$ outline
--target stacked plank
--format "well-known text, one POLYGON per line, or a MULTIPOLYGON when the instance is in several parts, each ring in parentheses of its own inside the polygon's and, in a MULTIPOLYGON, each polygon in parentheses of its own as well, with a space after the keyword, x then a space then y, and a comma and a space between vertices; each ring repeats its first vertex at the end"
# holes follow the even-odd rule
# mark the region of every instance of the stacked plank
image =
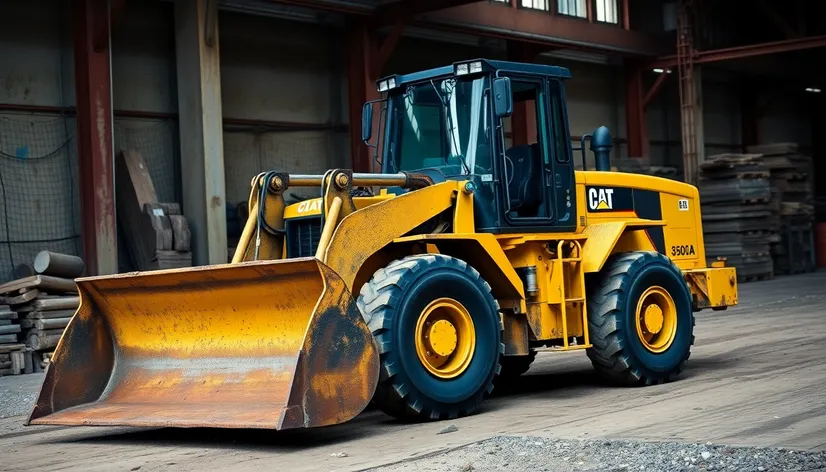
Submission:
POLYGON ((617 158, 612 163, 612 170, 621 172, 655 176, 675 180, 679 180, 681 176, 679 170, 674 167, 649 165, 651 164, 644 159, 640 158, 617 158))
POLYGON ((770 171, 771 193, 771 206, 776 215, 777 232, 778 236, 772 240, 771 250, 776 274, 790 274, 814 271, 814 255, 813 232, 814 206, 812 179, 812 162, 810 157, 799 152, 798 144, 792 143, 777 143, 752 146, 748 147, 748 151, 760 155, 763 165, 770 171))
POLYGON ((770 172, 762 165, 759 155, 747 154, 723 154, 709 157, 700 167, 699 189, 702 212, 706 255, 709 264, 719 257, 725 257, 729 264, 737 268, 738 277, 743 281, 771 279, 773 275, 773 265, 769 247, 773 226, 771 206, 770 172))
POLYGON ((0 375, 14 375, 42 371, 79 304, 74 278, 82 275, 84 268, 82 260, 73 256, 42 251, 35 259, 33 266, 37 275, 22 278, 0 285, 0 375))
POLYGON ((176 203, 159 202, 150 174, 141 154, 133 150, 127 150, 118 154, 116 161, 116 170, 118 217, 120 223, 123 228, 129 255, 136 270, 156 270, 192 266, 192 256, 190 250, 191 236, 187 220, 182 214, 180 205, 176 203))

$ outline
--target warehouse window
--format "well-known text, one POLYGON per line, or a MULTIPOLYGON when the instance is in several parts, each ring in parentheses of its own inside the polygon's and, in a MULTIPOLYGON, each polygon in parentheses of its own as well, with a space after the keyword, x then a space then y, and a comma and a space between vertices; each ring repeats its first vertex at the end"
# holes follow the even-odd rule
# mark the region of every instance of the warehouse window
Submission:
POLYGON ((547 11, 549 10, 549 4, 548 0, 521 0, 520 3, 522 7, 547 11))
POLYGON ((584 18, 587 18, 587 9, 586 0, 557 0, 558 13, 562 15, 572 16, 584 18))
POLYGON ((596 0, 596 20, 600 22, 612 23, 616 24, 618 22, 617 7, 617 0, 596 0))
MULTIPOLYGON (((519 0, 519 5, 524 8, 536 9, 540 10, 549 11, 549 0, 519 0)), ((494 2, 510 4, 512 0, 493 0, 494 2)))

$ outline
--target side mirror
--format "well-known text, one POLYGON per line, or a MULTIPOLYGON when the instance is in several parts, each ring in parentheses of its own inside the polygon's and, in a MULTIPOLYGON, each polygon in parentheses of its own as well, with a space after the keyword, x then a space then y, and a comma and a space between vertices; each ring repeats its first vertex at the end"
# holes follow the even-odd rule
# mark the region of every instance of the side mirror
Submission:
POLYGON ((373 116, 373 103, 366 103, 363 105, 362 116, 362 140, 365 142, 369 141, 372 136, 373 116))
POLYGON ((513 103, 510 78, 506 77, 502 77, 494 79, 493 84, 494 112, 498 118, 504 118, 510 116, 513 112, 513 103))

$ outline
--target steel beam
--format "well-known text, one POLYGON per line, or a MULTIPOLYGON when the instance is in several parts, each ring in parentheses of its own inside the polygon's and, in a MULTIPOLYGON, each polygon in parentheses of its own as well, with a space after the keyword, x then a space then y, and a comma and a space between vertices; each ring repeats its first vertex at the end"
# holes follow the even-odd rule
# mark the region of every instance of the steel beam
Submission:
MULTIPOLYGON (((361 123, 362 107, 365 102, 380 97, 375 85, 381 68, 376 59, 379 55, 379 51, 375 31, 368 22, 360 18, 348 17, 346 26, 347 48, 348 98, 350 141, 350 152, 353 169, 357 172, 368 172, 373 168, 370 155, 371 148, 367 147, 361 139, 361 123)), ((374 118, 374 132, 377 131, 376 124, 381 116, 375 109, 374 118)), ((384 54, 389 57, 389 51, 384 54)))
MULTIPOLYGON (((757 44, 696 52, 694 64, 704 64, 773 54, 826 47, 826 35, 821 35, 757 44)), ((677 55, 660 57, 649 66, 653 68, 666 68, 677 67, 677 55)))
MULTIPOLYGON (((537 131, 537 127, 536 104, 534 99, 523 102, 514 103, 513 112, 511 117, 512 143, 515 146, 520 146, 527 145, 538 142, 537 131)), ((542 52, 542 49, 533 44, 514 41, 507 42, 507 57, 509 61, 533 63, 538 55, 542 52)))
POLYGON ((400 20, 412 18, 414 16, 429 12, 480 2, 480 0, 399 0, 395 2, 382 4, 377 8, 375 14, 376 20, 378 24, 387 24, 394 23, 400 20))
POLYGON ((647 109, 650 104, 659 92, 664 84, 669 74, 663 71, 659 76, 651 87, 645 95, 643 101, 643 108, 647 109))
POLYGON ((509 5, 487 2, 467 5, 426 13, 416 18, 415 22, 417 26, 446 29, 454 32, 535 43, 550 46, 592 52, 648 57, 661 55, 670 49, 655 36, 635 31, 628 31, 614 25, 594 23, 590 24, 579 19, 522 8, 513 8, 509 5))
POLYGON ((106 0, 74 0, 73 11, 74 41, 74 65, 77 108, 77 130, 82 226, 83 255, 88 275, 112 274, 117 272, 117 240, 114 187, 113 128, 112 103, 110 76, 109 12, 106 0))
POLYGON ((644 97, 643 68, 636 65, 629 65, 626 69, 626 101, 625 105, 626 117, 626 130, 628 146, 627 151, 627 157, 632 158, 647 157, 649 146, 647 130, 647 119, 644 104, 644 97))

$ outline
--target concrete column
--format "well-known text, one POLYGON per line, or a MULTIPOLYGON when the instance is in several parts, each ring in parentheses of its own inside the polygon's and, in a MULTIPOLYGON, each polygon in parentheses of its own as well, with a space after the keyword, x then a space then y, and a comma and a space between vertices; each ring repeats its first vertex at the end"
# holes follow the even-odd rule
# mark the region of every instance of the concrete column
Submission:
POLYGON ((115 213, 112 102, 110 75, 110 56, 109 11, 106 0, 76 0, 73 5, 74 47, 74 67, 77 102, 77 136, 80 178, 83 254, 88 275, 103 275, 116 273, 118 269, 117 260, 116 217, 115 213))
POLYGON ((192 235, 193 262, 198 265, 227 263, 227 233, 226 222, 222 114, 217 16, 217 2, 206 0, 176 0, 175 7, 177 71, 179 112, 179 127, 181 151, 181 166, 184 215, 188 218, 192 235))

